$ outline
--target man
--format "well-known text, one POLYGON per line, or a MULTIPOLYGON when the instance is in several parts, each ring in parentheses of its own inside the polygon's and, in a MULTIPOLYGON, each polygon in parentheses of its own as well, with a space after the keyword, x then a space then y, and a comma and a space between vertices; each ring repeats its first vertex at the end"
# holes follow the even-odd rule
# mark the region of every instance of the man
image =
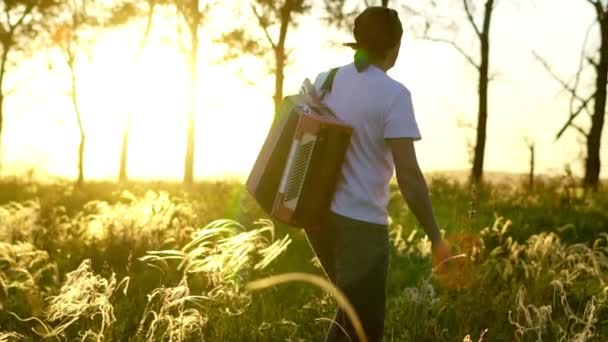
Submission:
MULTIPOLYGON (((359 315, 369 341, 381 341, 384 327, 386 282, 389 262, 388 214, 389 184, 395 170, 401 192, 410 208, 431 240, 434 253, 444 260, 449 257, 449 251, 442 239, 433 213, 426 183, 418 165, 413 142, 421 137, 415 118, 410 92, 407 88, 387 75, 386 71, 393 67, 398 57, 403 29, 396 10, 380 7, 369 7, 355 19, 354 35, 356 43, 344 44, 355 49, 354 62, 339 68, 335 76, 331 90, 324 99, 324 103, 342 120, 354 128, 351 142, 331 206, 331 212, 322 227, 307 230, 307 236, 328 277, 347 297, 359 315)), ((357 339, 352 326, 342 310, 338 310, 336 317, 326 336, 326 342, 345 341, 357 339)), ((315 80, 315 88, 320 91, 328 73, 323 73, 315 80)))

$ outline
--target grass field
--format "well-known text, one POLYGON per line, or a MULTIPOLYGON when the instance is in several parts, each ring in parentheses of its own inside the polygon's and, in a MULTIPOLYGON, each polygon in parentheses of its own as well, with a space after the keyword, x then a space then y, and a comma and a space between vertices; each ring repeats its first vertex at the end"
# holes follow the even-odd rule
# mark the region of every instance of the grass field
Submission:
MULTIPOLYGON (((335 300, 320 288, 296 281, 249 293, 245 288, 250 281, 288 272, 322 274, 301 231, 271 223, 237 182, 204 183, 187 190, 170 183, 140 183, 123 186, 107 183, 92 183, 79 190, 62 183, 44 185, 5 180, 0 187, 0 341, 315 341, 321 341, 335 309, 335 300)), ((515 180, 473 189, 441 177, 430 180, 432 199, 439 221, 456 254, 464 253, 467 257, 451 261, 449 274, 440 279, 431 272, 430 245, 395 188, 389 206, 392 249, 385 330, 385 341, 608 341, 608 193, 584 193, 571 178, 561 178, 539 182, 532 191, 515 180)))

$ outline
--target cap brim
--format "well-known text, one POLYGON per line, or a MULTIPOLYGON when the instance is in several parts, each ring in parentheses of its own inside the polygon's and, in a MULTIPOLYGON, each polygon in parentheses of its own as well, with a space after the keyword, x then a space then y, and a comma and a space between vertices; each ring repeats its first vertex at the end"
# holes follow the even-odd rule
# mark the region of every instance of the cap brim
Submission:
POLYGON ((361 46, 359 44, 352 42, 350 43, 343 43, 343 46, 345 46, 349 47, 353 49, 357 49, 361 46))

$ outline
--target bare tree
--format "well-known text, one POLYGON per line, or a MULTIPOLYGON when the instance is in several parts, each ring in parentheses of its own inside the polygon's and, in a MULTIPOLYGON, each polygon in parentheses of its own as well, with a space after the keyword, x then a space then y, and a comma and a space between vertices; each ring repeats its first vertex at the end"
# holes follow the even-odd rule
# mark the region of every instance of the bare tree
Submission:
POLYGON ((527 147, 530 153, 529 165, 528 182, 528 188, 530 191, 534 189, 535 171, 535 143, 533 139, 525 136, 524 140, 527 147))
MULTIPOLYGON (((275 78, 275 86, 273 98, 275 109, 275 117, 283 98, 283 87, 285 76, 285 68, 289 61, 289 55, 286 45, 289 30, 297 27, 299 16, 309 13, 312 9, 313 1, 307 0, 284 0, 280 1, 258 0, 252 0, 251 10, 263 34, 266 44, 260 42, 249 32, 241 28, 236 29, 223 35, 220 41, 230 46, 230 50, 227 55, 227 59, 236 58, 244 53, 260 57, 266 57, 271 51, 275 78), (273 37, 273 32, 277 33, 273 37)), ((353 10, 346 10, 347 0, 324 0, 325 13, 323 19, 334 26, 344 29, 350 24, 360 9, 359 3, 353 10)), ((368 6, 377 5, 388 6, 388 0, 382 0, 377 2, 370 0, 364 0, 363 5, 368 6)))
MULTIPOLYGON (((488 89, 491 78, 490 73, 490 35, 492 19, 498 0, 457 0, 462 8, 464 19, 472 30, 479 45, 478 57, 471 53, 458 44, 455 37, 445 38, 446 34, 453 34, 461 24, 453 19, 454 15, 450 12, 449 16, 438 17, 434 12, 441 6, 456 3, 453 1, 440 3, 433 0, 428 0, 422 3, 416 2, 395 1, 393 5, 402 7, 406 12, 423 21, 421 28, 412 28, 421 38, 442 43, 447 43, 458 51, 475 69, 478 73, 478 115, 476 129, 476 137, 471 174, 471 179, 475 184, 482 181, 487 132, 488 108, 488 89)), ((326 19, 340 28, 346 27, 345 22, 351 21, 353 17, 353 12, 345 12, 346 0, 325 0, 326 8, 331 15, 326 19)), ((366 6, 374 5, 374 1, 364 0, 366 6)), ((388 7, 388 0, 382 0, 380 5, 388 7)))
POLYGON ((194 181, 194 173, 193 169, 194 163, 195 135, 196 92, 198 79, 197 74, 199 39, 199 30, 205 15, 210 10, 210 5, 206 4, 202 5, 200 0, 174 0, 175 5, 188 30, 188 35, 190 39, 188 53, 188 64, 190 77, 189 98, 189 111, 188 116, 186 149, 183 181, 185 185, 191 185, 194 181))
POLYGON ((565 81, 552 70, 547 61, 535 52, 535 56, 554 79, 558 81, 561 85, 570 95, 570 113, 566 122, 557 134, 556 139, 559 139, 568 128, 573 129, 584 137, 586 144, 585 173, 583 181, 584 186, 595 191, 599 186, 599 179, 601 163, 600 156, 602 133, 605 119, 608 76, 608 2, 600 0, 584 0, 592 6, 595 16, 595 21, 588 32, 583 44, 579 66, 573 82, 565 81), (588 87, 581 83, 581 74, 589 67, 595 70, 594 90, 588 95, 582 95, 588 87), (589 36, 595 26, 598 27, 600 41, 599 46, 595 53, 589 55, 586 48, 589 36), (585 129, 574 121, 581 113, 587 113, 590 118, 591 124, 589 129, 585 129))
POLYGON ((6 89, 5 79, 7 73, 18 65, 18 59, 23 58, 25 54, 36 50, 33 43, 41 37, 39 33, 43 30, 43 26, 49 18, 57 14, 56 10, 60 1, 56 0, 14 0, 0 2, 0 118, 0 165, 2 146, 1 142, 4 118, 5 101, 8 96, 13 93, 15 89, 6 89))
POLYGON ((467 0, 463 0, 463 5, 466 11, 470 23, 480 43, 480 62, 477 66, 479 73, 478 94, 479 94, 477 127, 475 151, 471 176, 473 181, 478 183, 482 180, 485 151, 488 110, 488 95, 490 55, 490 32, 492 15, 494 8, 495 0, 486 0, 484 5, 483 22, 481 29, 476 23, 467 0))
POLYGON ((243 29, 239 28, 223 35, 220 41, 230 46, 232 50, 227 57, 233 58, 243 53, 250 54, 260 57, 264 57, 271 51, 274 63, 275 85, 275 92, 273 97, 275 108, 275 117, 283 98, 283 87, 285 75, 285 68, 288 62, 289 55, 286 46, 288 31, 298 26, 297 18, 302 15, 307 13, 312 9, 311 0, 283 0, 279 1, 259 0, 252 0, 251 10, 265 38, 266 43, 261 43, 253 36, 248 32, 243 29), (273 31, 276 27, 277 34, 273 37, 273 31))
MULTIPOLYGON (((481 1, 469 0, 462 0, 461 4, 466 16, 466 19, 472 30, 479 45, 479 52, 477 58, 470 54, 456 42, 455 38, 440 38, 430 34, 432 24, 427 22, 424 38, 434 41, 448 44, 455 48, 478 72, 478 113, 476 129, 476 137, 471 175, 471 179, 474 183, 478 183, 482 182, 487 132, 488 108, 488 89, 491 78, 489 74, 490 64, 490 35, 492 19, 497 0, 485 0, 481 1)), ((453 21, 449 26, 458 26, 453 21)))
POLYGON ((83 54, 88 55, 87 47, 92 46, 94 39, 90 29, 101 26, 103 21, 102 14, 92 0, 70 0, 64 2, 61 7, 63 15, 55 22, 49 26, 52 31, 52 40, 61 51, 64 57, 70 76, 70 89, 69 94, 78 126, 80 135, 80 139, 78 151, 78 171, 77 186, 82 186, 84 182, 84 159, 86 136, 79 99, 78 74, 76 66, 78 61, 83 54))
MULTIPOLYGON (((138 48, 135 54, 135 63, 138 65, 148 41, 152 26, 155 9, 158 3, 158 0, 146 0, 144 8, 138 5, 143 1, 133 0, 128 0, 117 4, 112 10, 112 16, 110 19, 110 25, 115 26, 123 25, 130 22, 134 19, 141 18, 143 11, 147 12, 145 28, 138 48)), ((119 183, 125 183, 128 179, 128 149, 131 126, 133 109, 129 108, 126 114, 126 118, 122 136, 118 179, 119 183)))
MULTIPOLYGON (((182 25, 185 24, 189 43, 181 45, 187 52, 187 61, 190 79, 189 92, 189 104, 187 124, 183 182, 187 185, 193 184, 194 178, 195 132, 196 96, 198 79, 197 70, 199 55, 200 28, 207 14, 211 8, 211 2, 198 0, 146 0, 147 6, 147 17, 146 28, 135 59, 139 60, 147 42, 150 32, 155 9, 160 6, 175 8, 179 20, 176 32, 180 41, 183 37, 182 25)), ((128 113, 125 127, 122 138, 119 181, 126 181, 126 171, 128 144, 132 113, 128 113)), ((143 2, 135 0, 125 0, 130 2, 122 8, 124 20, 141 15, 141 10, 137 8, 137 4, 143 2)))
POLYGON ((120 158, 119 171, 119 175, 118 179, 119 183, 126 183, 128 180, 127 171, 128 153, 128 149, 130 133, 132 118, 132 112, 128 111, 125 125, 122 136, 121 145, 120 158))

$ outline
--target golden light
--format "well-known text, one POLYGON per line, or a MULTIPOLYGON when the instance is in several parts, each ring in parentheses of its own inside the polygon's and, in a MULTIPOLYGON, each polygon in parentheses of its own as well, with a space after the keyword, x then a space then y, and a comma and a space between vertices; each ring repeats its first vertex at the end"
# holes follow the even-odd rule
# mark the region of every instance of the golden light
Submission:
MULTIPOLYGON (((78 89, 86 134, 85 161, 85 179, 116 179, 118 174, 122 134, 129 112, 132 116, 127 175, 133 179, 182 179, 184 163, 188 84, 185 55, 177 38, 176 16, 173 10, 158 15, 140 62, 135 58, 144 29, 143 21, 113 30, 103 30, 89 53, 79 52, 77 63, 78 89)), ((562 28, 563 18, 552 13, 546 17, 545 32, 526 29, 540 19, 536 18, 518 31, 503 25, 497 25, 495 46, 510 53, 498 55, 496 65, 505 78, 492 86, 492 117, 487 131, 491 132, 486 159, 488 170, 527 172, 528 160, 523 156, 520 136, 534 136, 542 157, 539 161, 539 172, 562 173, 564 163, 572 164, 577 173, 579 146, 574 133, 555 143, 554 134, 560 123, 556 113, 563 113, 568 104, 567 95, 554 100, 558 87, 520 45, 538 46, 549 55, 561 56, 556 60, 565 76, 578 65, 578 45, 567 54, 555 54, 563 50, 564 36, 569 42, 584 34, 584 28, 570 28, 553 36, 563 38, 547 40, 547 32, 562 28)), ((196 118, 195 178, 200 180, 228 176, 244 177, 252 165, 270 124, 273 110, 272 98, 274 87, 272 70, 259 58, 244 58, 237 63, 219 63, 223 46, 212 42, 212 37, 225 31, 239 4, 222 7, 201 27, 196 118), (240 70, 247 74, 247 81, 241 79, 240 70)), ((55 48, 42 51, 31 59, 20 60, 17 69, 7 74, 6 89, 17 89, 5 102, 5 124, 2 134, 2 175, 27 174, 32 168, 40 175, 51 174, 74 180, 77 174, 78 126, 67 91, 70 87, 68 70, 57 45, 72 34, 66 27, 55 32, 55 48)), ((410 34, 406 39, 397 66, 388 73, 412 91, 417 120, 424 139, 416 145, 422 170, 463 170, 469 168, 467 143, 474 135, 457 127, 457 120, 474 122, 476 110, 475 73, 450 46, 417 40, 410 34), (444 150, 453 152, 438 158, 436 152, 444 150)), ((349 62, 352 57, 351 51, 340 46, 340 42, 351 40, 351 33, 335 32, 320 24, 319 17, 304 17, 301 25, 289 33, 288 48, 293 52, 285 76, 284 95, 297 91, 305 77, 313 78, 320 72, 349 62)), ((259 29, 255 22, 245 27, 252 32, 259 29)), ((585 20, 586 13, 576 13, 577 20, 585 20)), ((243 14, 251 10, 246 5, 243 14)), ((602 158, 608 158, 604 148, 602 158)), ((603 178, 608 168, 603 168, 603 178)))
MULTIPOLYGON (((78 102, 81 109, 86 135, 85 158, 85 178, 116 179, 118 172, 122 134, 131 113, 131 125, 128 154, 128 173, 130 178, 145 179, 181 179, 183 174, 188 106, 189 78, 185 57, 177 46, 152 37, 140 60, 136 62, 133 44, 141 33, 122 31, 110 33, 88 52, 79 53, 76 67, 77 75, 78 102)), ((245 82, 230 68, 235 66, 218 64, 219 47, 205 40, 201 45, 196 102, 196 128, 195 173, 197 178, 237 177, 242 179, 248 172, 260 147, 272 118, 272 100, 264 87, 270 77, 267 72, 250 60, 241 61, 240 67, 256 70, 261 83, 252 85, 245 82)), ((74 178, 79 138, 76 119, 68 94, 57 91, 59 81, 55 79, 42 86, 39 91, 52 94, 56 97, 48 100, 46 111, 56 116, 55 125, 39 132, 39 141, 51 141, 50 146, 40 146, 41 154, 45 156, 45 167, 50 173, 74 178)), ((57 54, 52 56, 55 73, 67 73, 64 60, 57 54)), ((69 78, 61 81, 63 88, 69 88, 69 78)))
POLYGON ((445 258, 447 251, 443 250, 437 251, 433 258, 434 267, 437 278, 443 287, 451 289, 462 289, 470 287, 474 279, 476 269, 476 265, 472 259, 479 253, 480 247, 479 235, 469 233, 458 233, 450 237, 446 245, 441 248, 448 249, 452 252, 452 257, 442 262, 439 261, 445 258))

